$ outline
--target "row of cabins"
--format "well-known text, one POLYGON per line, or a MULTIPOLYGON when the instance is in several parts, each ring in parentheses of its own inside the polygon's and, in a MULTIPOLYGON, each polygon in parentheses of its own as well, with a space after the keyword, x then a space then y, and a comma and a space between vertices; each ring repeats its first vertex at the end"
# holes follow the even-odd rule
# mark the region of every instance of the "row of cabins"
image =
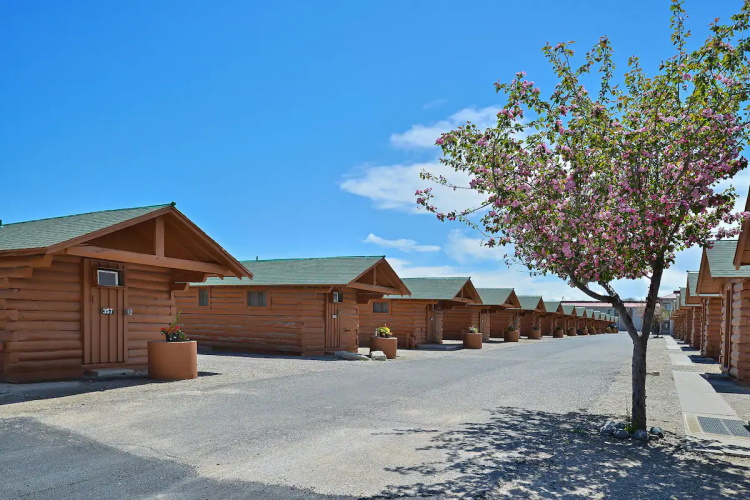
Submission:
POLYGON ((234 258, 171 204, 148 207, 106 211, 3 225, 0 220, 0 380, 14 382, 79 377, 89 370, 103 368, 146 368, 148 341, 161 340, 160 329, 180 313, 180 322, 193 340, 215 349, 309 355, 366 347, 375 329, 387 324, 398 338, 399 348, 459 339, 472 327, 478 327, 486 340, 501 338, 510 324, 530 339, 553 334, 554 329, 603 331, 614 319, 608 315, 535 297, 517 296, 513 289, 475 288, 470 278, 400 278, 383 256, 241 261, 234 258))
MULTIPOLYGON (((676 297, 671 318, 674 322, 674 335, 699 350, 704 356, 712 358, 720 363, 724 372, 743 382, 750 382, 750 219, 744 223, 738 240, 722 240, 713 242, 712 246, 703 250, 698 272, 687 272, 686 286, 680 289, 676 297)), ((744 210, 750 210, 750 198, 744 210)))

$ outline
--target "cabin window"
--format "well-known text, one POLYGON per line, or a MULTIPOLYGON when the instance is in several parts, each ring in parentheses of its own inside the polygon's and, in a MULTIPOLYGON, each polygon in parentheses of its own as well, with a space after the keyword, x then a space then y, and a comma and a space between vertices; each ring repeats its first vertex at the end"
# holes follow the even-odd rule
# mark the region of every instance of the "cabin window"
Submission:
POLYGON ((209 289, 205 288, 201 288, 203 289, 199 289, 198 302, 200 307, 201 306, 208 306, 209 304, 209 289))
POLYGON ((374 302, 373 305, 373 313, 388 313, 389 311, 389 304, 386 302, 374 302))
POLYGON ((333 292, 333 302, 336 303, 343 303, 344 299, 343 296, 344 296, 343 292, 333 292))
POLYGON ((262 292, 252 291, 247 293, 247 306, 263 307, 267 307, 267 292, 262 292))
POLYGON ((116 287, 123 286, 122 272, 118 270, 104 269, 97 269, 97 285, 103 287, 116 287))

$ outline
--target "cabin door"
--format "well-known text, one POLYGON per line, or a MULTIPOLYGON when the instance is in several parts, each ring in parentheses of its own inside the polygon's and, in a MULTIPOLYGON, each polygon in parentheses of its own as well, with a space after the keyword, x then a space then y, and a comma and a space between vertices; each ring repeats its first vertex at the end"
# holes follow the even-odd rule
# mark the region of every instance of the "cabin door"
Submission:
POLYGON ((340 316, 341 304, 340 302, 333 302, 339 297, 338 292, 328 293, 326 300, 325 342, 325 349, 336 349, 340 348, 341 344, 342 324, 340 316))
POLYGON ((83 342, 84 352, 84 364, 97 364, 120 363, 125 362, 125 291, 123 279, 123 264, 86 260, 84 264, 83 342), (119 274, 115 279, 112 274, 104 273, 100 278, 98 270, 115 271, 119 274))
POLYGON ((485 311, 480 311, 479 322, 479 330, 482 334, 483 340, 488 340, 490 337, 490 313, 485 311))
POLYGON ((436 309, 434 305, 429 305, 426 307, 427 313, 427 319, 426 342, 431 343, 441 343, 443 334, 443 309, 436 309))

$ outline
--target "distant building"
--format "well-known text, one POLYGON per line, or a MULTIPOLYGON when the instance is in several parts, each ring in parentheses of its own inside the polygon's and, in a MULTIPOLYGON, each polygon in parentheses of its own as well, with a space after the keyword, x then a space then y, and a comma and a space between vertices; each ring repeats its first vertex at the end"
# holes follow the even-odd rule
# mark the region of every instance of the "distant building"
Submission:
MULTIPOLYGON (((666 309, 666 317, 671 318, 677 300, 679 296, 679 290, 677 290, 672 293, 658 298, 659 304, 666 309)), ((668 319, 668 320, 662 323, 661 328, 661 334, 665 334, 672 335, 674 331, 674 324, 672 319, 668 319)))

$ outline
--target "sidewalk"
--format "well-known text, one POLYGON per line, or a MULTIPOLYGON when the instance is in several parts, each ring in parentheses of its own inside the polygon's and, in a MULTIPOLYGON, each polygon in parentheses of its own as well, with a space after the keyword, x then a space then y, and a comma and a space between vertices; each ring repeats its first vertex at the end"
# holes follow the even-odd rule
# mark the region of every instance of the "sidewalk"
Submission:
POLYGON ((689 447, 696 451, 744 457, 750 457, 750 428, 748 428, 747 414, 738 414, 738 409, 743 410, 750 402, 750 389, 737 385, 731 378, 722 374, 718 362, 701 356, 699 352, 688 345, 671 337, 665 337, 665 346, 672 364, 673 378, 680 403, 686 439, 689 447), (737 410, 724 398, 723 394, 733 394, 738 396, 734 400, 737 410))

